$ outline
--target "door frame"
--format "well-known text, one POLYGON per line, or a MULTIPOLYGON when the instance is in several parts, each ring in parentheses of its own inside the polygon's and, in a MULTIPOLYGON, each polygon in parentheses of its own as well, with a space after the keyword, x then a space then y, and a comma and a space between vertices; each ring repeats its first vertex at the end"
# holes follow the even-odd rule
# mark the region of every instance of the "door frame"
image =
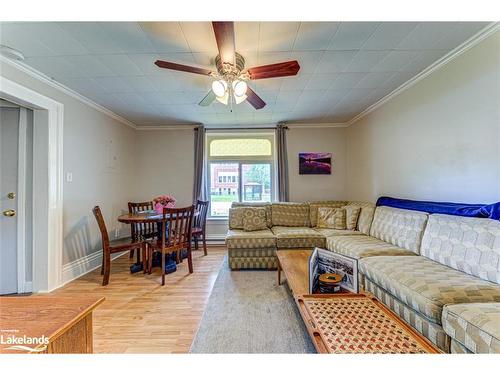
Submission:
MULTIPOLYGON (((33 172, 33 275, 32 288, 34 292, 49 292, 59 287, 62 281, 63 221, 63 138, 64 108, 63 104, 6 78, 0 76, 0 93, 1 97, 18 105, 32 109, 34 113, 33 172)), ((24 279, 22 288, 26 287, 24 279)))

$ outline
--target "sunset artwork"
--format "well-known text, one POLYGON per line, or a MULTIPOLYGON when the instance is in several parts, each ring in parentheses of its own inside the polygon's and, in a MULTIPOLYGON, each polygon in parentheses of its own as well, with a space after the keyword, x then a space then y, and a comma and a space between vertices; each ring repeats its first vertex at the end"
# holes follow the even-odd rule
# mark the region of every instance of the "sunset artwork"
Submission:
POLYGON ((331 174, 331 161, 332 153, 299 153, 299 174, 331 174))

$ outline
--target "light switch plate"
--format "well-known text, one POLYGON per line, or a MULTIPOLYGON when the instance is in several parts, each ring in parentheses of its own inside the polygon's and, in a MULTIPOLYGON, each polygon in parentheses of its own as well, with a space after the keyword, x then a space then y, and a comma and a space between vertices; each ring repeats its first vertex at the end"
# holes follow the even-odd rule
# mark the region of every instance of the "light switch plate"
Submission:
POLYGON ((73 176, 71 172, 68 172, 66 176, 66 180, 69 184, 70 183, 73 181, 73 176))

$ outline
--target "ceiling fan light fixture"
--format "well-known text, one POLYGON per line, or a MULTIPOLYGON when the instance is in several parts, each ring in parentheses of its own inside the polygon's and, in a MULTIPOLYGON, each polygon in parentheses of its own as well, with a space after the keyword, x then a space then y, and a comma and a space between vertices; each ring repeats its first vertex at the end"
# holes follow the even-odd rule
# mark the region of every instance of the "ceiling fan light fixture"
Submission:
POLYGON ((217 96, 217 93, 216 96, 216 100, 225 105, 228 105, 229 101, 229 92, 228 94, 227 90, 225 94, 221 96, 217 96))
POLYGON ((247 99, 247 95, 245 94, 242 96, 236 96, 236 95, 234 96, 235 102, 236 104, 240 104, 241 103, 247 99))
MULTIPOLYGON (((246 82, 242 80, 236 80, 232 82, 232 86, 235 98, 244 97, 246 98, 246 94, 248 87, 246 82)), ((237 102, 239 105, 238 101, 237 102)))
POLYGON ((227 90, 228 86, 226 81, 221 79, 222 80, 217 80, 212 82, 212 90, 216 96, 218 98, 223 97, 227 95, 227 90))

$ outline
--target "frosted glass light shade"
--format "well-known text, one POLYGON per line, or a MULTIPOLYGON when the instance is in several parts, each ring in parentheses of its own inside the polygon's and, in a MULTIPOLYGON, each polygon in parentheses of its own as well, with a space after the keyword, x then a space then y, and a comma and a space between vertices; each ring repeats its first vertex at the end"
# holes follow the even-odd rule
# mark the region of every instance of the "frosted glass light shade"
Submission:
POLYGON ((242 97, 246 95, 247 89, 247 83, 244 81, 240 80, 236 80, 232 82, 233 91, 236 98, 237 97, 242 97))
POLYGON ((227 92, 221 96, 216 96, 216 100, 225 105, 228 105, 229 99, 229 93, 227 92))
POLYGON ((245 94, 242 96, 238 96, 234 95, 234 97, 236 104, 240 104, 241 103, 247 99, 247 95, 245 94))
POLYGON ((227 88, 227 82, 226 82, 223 80, 217 80, 212 82, 212 90, 216 96, 217 97, 222 97, 226 94, 227 88))

